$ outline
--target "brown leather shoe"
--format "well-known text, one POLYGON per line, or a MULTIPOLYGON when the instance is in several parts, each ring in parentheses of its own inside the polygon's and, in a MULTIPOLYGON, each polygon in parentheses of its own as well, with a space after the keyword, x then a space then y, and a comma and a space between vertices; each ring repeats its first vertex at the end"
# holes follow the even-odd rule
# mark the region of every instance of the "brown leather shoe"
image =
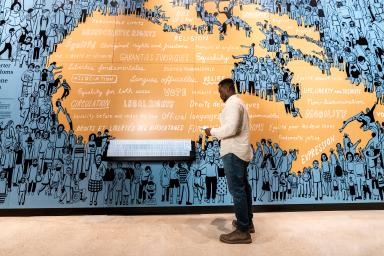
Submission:
MULTIPOLYGON (((251 233, 255 233, 255 230, 253 222, 252 222, 249 227, 249 232, 251 233)), ((232 226, 236 228, 237 228, 237 221, 235 220, 232 221, 232 226)))
POLYGON ((220 241, 224 243, 233 244, 247 244, 252 243, 252 239, 249 232, 243 232, 237 229, 236 230, 228 234, 224 234, 220 235, 220 241))

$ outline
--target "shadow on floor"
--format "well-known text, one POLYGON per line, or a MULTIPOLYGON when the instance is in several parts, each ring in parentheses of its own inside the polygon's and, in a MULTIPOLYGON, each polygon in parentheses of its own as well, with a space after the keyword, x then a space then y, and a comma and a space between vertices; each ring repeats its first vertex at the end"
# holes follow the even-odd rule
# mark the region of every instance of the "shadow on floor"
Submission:
POLYGON ((232 230, 233 229, 229 229, 225 227, 226 223, 227 221, 228 223, 228 220, 223 218, 218 218, 214 219, 211 223, 211 225, 216 226, 217 229, 222 232, 227 233, 231 232, 232 230))

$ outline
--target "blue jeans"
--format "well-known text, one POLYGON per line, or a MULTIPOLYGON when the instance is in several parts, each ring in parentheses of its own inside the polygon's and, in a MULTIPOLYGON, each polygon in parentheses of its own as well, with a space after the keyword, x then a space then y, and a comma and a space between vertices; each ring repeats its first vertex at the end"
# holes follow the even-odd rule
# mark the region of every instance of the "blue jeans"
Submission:
POLYGON ((237 228, 241 231, 245 232, 249 231, 249 227, 252 222, 253 215, 252 210, 252 190, 250 185, 248 181, 248 177, 247 170, 248 162, 244 161, 236 156, 235 154, 229 153, 222 157, 224 168, 225 174, 227 178, 228 189, 230 193, 233 197, 234 203, 235 213, 237 221, 237 228))

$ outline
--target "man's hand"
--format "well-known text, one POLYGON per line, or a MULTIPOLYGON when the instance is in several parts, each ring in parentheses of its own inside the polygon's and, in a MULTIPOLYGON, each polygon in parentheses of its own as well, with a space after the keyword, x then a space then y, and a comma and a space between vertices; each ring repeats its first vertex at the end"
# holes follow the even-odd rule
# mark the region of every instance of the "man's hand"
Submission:
POLYGON ((206 135, 208 136, 212 136, 211 133, 211 129, 213 128, 207 128, 204 130, 206 135))

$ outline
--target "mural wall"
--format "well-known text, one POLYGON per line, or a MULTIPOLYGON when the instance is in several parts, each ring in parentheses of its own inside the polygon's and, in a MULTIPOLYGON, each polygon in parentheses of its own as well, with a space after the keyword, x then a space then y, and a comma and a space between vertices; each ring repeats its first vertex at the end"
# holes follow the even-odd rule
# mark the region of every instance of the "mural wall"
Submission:
POLYGON ((230 205, 233 201, 228 191, 220 153, 220 141, 201 134, 200 126, 217 126, 223 105, 217 91, 217 83, 224 78, 231 77, 249 110, 254 156, 248 168, 254 204, 368 203, 384 201, 383 71, 384 53, 384 3, 374 0, 240 0, 221 1, 181 0, 167 1, 123 0, 0 0, 0 208, 152 207, 230 205), (111 139, 173 139, 196 140, 196 160, 189 162, 109 162, 105 156, 111 139))

